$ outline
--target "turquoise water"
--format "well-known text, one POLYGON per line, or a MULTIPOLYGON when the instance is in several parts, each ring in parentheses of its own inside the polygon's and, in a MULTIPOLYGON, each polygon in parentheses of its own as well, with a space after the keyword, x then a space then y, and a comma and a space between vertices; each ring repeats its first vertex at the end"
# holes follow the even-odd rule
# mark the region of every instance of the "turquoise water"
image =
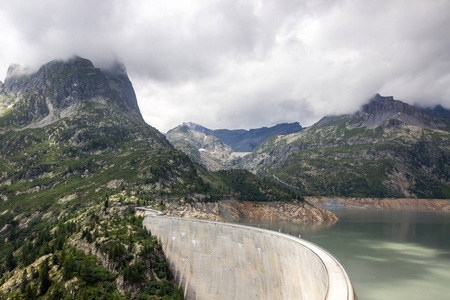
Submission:
POLYGON ((287 233, 307 239, 325 248, 335 255, 344 265, 361 300, 382 299, 407 299, 411 300, 434 299, 450 299, 450 213, 409 211, 387 210, 343 210, 332 211, 341 219, 335 223, 294 224, 289 222, 265 222, 258 220, 246 220, 241 223, 270 229, 287 233))

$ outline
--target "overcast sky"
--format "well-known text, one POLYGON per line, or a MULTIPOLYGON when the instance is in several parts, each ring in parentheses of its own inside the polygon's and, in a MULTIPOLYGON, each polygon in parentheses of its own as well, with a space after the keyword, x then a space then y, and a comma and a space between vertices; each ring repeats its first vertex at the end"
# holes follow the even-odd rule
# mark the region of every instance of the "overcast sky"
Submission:
POLYGON ((117 58, 125 64, 136 91, 142 114, 148 123, 164 132, 185 121, 190 121, 212 128, 253 128, 297 121, 307 127, 325 115, 355 111, 374 94, 389 95, 408 103, 429 106, 440 104, 450 109, 450 0, 444 0, 266 0, 189 0, 139 1, 45 0, 23 1, 0 0, 0 81, 4 80, 8 66, 13 62, 36 67, 53 59, 66 58, 75 54, 90 59, 99 66, 117 58))

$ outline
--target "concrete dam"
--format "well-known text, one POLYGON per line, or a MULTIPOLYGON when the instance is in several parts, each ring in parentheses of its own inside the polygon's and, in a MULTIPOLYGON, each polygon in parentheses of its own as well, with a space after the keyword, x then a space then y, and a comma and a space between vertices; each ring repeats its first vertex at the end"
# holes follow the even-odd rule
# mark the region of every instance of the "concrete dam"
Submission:
POLYGON ((185 299, 319 299, 348 300, 357 299, 347 273, 338 260, 327 251, 312 243, 289 235, 263 229, 233 224, 173 217, 151 215, 147 214, 142 225, 159 238, 176 280, 184 290, 185 299))

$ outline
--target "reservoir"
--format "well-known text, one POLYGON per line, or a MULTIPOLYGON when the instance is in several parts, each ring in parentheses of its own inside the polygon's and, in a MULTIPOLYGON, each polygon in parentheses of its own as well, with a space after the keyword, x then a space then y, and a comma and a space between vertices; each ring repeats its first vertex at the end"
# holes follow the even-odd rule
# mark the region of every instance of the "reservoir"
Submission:
POLYGON ((300 224, 278 221, 244 220, 239 223, 292 234, 311 241, 327 249, 337 257, 345 267, 350 277, 359 299, 365 300, 386 299, 407 299, 411 300, 428 299, 449 299, 450 289, 450 213, 446 212, 411 211, 389 210, 357 210, 342 209, 332 211, 338 216, 339 221, 332 223, 320 223, 300 224))

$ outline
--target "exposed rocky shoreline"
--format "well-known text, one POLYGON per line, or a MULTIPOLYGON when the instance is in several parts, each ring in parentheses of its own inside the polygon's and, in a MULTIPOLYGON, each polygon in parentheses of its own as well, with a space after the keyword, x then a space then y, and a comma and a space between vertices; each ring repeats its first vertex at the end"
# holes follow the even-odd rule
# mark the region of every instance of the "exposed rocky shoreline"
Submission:
POLYGON ((324 209, 319 208, 307 202, 257 202, 230 200, 224 200, 224 201, 204 203, 205 202, 185 203, 173 202, 166 204, 164 211, 166 215, 190 218, 227 222, 238 221, 242 219, 254 219, 280 221, 290 221, 296 223, 323 221, 329 222, 339 220, 334 214, 324 209))
POLYGON ((406 198, 360 198, 318 197, 304 197, 308 202, 319 207, 326 209, 339 208, 362 209, 388 209, 411 210, 427 210, 450 211, 450 199, 428 199, 406 198))

